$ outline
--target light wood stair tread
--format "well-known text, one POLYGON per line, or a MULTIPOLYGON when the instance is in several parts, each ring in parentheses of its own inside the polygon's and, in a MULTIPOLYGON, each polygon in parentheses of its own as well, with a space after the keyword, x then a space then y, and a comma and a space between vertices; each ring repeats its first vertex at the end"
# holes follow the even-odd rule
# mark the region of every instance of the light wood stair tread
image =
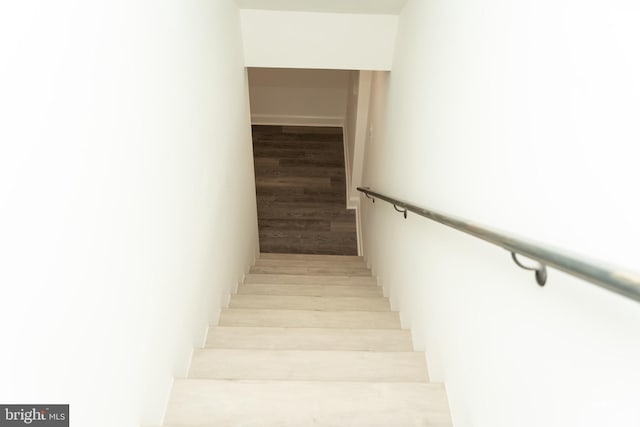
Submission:
POLYGON ((363 266, 351 266, 337 265, 331 266, 295 265, 288 266, 272 265, 254 265, 250 270, 251 273, 262 274, 280 274, 303 275, 333 275, 356 276, 371 276, 371 271, 363 266))
POLYGON ((382 296, 382 289, 378 287, 368 286, 347 286, 333 285, 275 284, 244 284, 239 286, 237 294, 261 295, 304 296, 382 296))
POLYGON ((220 326, 258 326, 283 327, 330 328, 380 328, 387 329, 400 328, 400 323, 398 313, 392 312, 348 311, 329 311, 295 310, 259 309, 242 309, 228 308, 222 310, 219 322, 220 326))
POLYGON ((347 350, 370 351, 413 351, 410 331, 399 329, 359 329, 337 328, 304 328, 218 326, 210 328, 206 343, 206 348, 259 349, 308 350, 347 350))
POLYGON ((272 381, 181 379, 175 381, 165 418, 165 426, 217 426, 294 427, 314 425, 319 426, 379 427, 400 426, 407 427, 416 426, 449 427, 451 423, 444 387, 440 384, 428 383, 383 383, 304 381, 272 381))
POLYGON ((307 260, 303 259, 295 259, 291 260, 281 259, 270 259, 258 258, 255 263, 255 266, 271 266, 275 267, 277 266, 285 268, 293 266, 297 267, 306 266, 332 268, 330 267, 358 268, 367 269, 367 267, 363 260, 359 259, 356 259, 348 261, 342 261, 318 259, 307 260))
POLYGON ((322 351, 318 350, 253 350, 231 349, 203 349, 194 352, 189 374, 190 378, 231 379, 284 380, 352 381, 407 382, 420 382, 429 381, 423 352, 322 351))
POLYGON ((321 275, 315 274, 311 275, 295 274, 283 274, 249 273, 245 278, 244 284, 297 284, 320 285, 362 286, 376 286, 377 282, 375 278, 370 276, 325 275, 321 275))
POLYGON ((231 297, 229 305, 230 308, 252 308, 275 309, 313 310, 336 311, 349 310, 354 311, 390 311, 390 305, 386 298, 378 296, 368 297, 338 297, 316 296, 285 296, 236 294, 231 297))
POLYGON ((258 259, 263 260, 271 259, 272 260, 280 260, 287 261, 285 260, 300 261, 313 261, 336 262, 364 262, 364 257, 360 256, 329 255, 303 254, 291 254, 269 253, 261 253, 258 259))
POLYGON ((346 263, 358 262, 362 263, 366 262, 363 256, 326 255, 320 254, 297 254, 291 253, 287 254, 281 253, 261 253, 257 258, 257 260, 270 260, 286 262, 323 262, 346 263))

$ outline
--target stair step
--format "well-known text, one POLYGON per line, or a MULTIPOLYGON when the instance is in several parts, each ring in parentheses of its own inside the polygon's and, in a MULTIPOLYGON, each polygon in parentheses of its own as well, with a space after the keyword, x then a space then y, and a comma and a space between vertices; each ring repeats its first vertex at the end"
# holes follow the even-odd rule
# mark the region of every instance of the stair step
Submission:
POLYGON ((326 267, 324 268, 337 267, 360 268, 366 269, 367 268, 362 259, 346 260, 339 260, 341 261, 333 260, 292 260, 270 259, 258 258, 255 263, 256 266, 273 266, 286 267, 290 266, 301 267, 326 267))
POLYGON ((203 349, 194 352, 189 374, 189 378, 226 379, 286 380, 351 381, 402 382, 419 382, 428 381, 427 369, 423 352, 387 352, 341 351, 274 350, 203 349))
POLYGON ((363 266, 346 266, 339 264, 335 265, 320 266, 306 265, 254 265, 250 270, 251 273, 262 274, 279 274, 302 275, 331 275, 354 276, 371 276, 371 271, 363 266))
POLYGON ((233 327, 217 326, 209 329, 206 345, 209 348, 305 350, 343 350, 366 351, 413 351, 410 331, 398 329, 351 329, 329 328, 288 328, 266 327, 233 327))
POLYGON ((357 328, 374 329, 378 328, 385 329, 400 328, 398 312, 341 311, 286 310, 264 309, 242 309, 228 308, 222 310, 219 322, 220 326, 255 326, 278 327, 335 328, 357 328))
POLYGON ((323 285, 350 286, 377 286, 377 282, 375 278, 370 276, 356 276, 334 275, 310 275, 288 274, 273 274, 251 273, 245 277, 245 284, 278 284, 323 285))
POLYGON ((278 309, 338 311, 390 311, 390 306, 388 300, 383 297, 346 297, 290 296, 254 295, 236 294, 231 297, 229 305, 230 308, 245 308, 278 309))
POLYGON ((267 253, 261 253, 258 259, 263 260, 270 259, 274 260, 295 261, 316 261, 339 262, 364 262, 364 258, 360 256, 325 255, 303 254, 289 254, 267 253))
POLYGON ((444 387, 440 384, 426 383, 380 383, 346 382, 272 381, 177 379, 174 384, 165 418, 165 426, 194 426, 205 427, 222 426, 269 427, 273 426, 294 427, 314 425, 321 426, 381 427, 398 426, 408 427, 415 426, 448 427, 452 425, 450 420, 444 387))
POLYGON ((382 296, 382 289, 378 287, 360 286, 350 286, 328 285, 324 286, 320 285, 279 285, 257 284, 242 284, 238 290, 238 294, 257 295, 274 295, 309 296, 338 297, 336 296, 367 297, 382 296))

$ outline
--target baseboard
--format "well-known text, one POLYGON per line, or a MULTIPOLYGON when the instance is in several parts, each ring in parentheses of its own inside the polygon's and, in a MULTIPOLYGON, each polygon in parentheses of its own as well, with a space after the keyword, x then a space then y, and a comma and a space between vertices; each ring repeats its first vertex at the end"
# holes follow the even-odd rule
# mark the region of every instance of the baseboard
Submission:
POLYGON ((314 116, 284 115, 258 114, 251 114, 251 121, 253 125, 277 125, 300 126, 338 127, 342 127, 344 124, 344 117, 314 116))
POLYGON ((360 203, 360 194, 356 189, 355 194, 351 194, 347 201, 347 208, 350 209, 356 209, 359 207, 360 203))

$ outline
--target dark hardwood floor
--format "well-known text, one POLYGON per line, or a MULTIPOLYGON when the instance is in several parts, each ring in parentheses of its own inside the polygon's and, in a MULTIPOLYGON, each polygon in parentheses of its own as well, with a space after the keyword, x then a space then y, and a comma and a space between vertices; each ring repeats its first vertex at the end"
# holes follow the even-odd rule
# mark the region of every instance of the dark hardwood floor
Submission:
POLYGON ((259 126, 253 125, 253 140, 260 243, 261 253, 290 253, 352 255, 357 255, 357 243, 355 217, 354 211, 346 209, 345 173, 342 129, 338 128, 286 126, 259 126))

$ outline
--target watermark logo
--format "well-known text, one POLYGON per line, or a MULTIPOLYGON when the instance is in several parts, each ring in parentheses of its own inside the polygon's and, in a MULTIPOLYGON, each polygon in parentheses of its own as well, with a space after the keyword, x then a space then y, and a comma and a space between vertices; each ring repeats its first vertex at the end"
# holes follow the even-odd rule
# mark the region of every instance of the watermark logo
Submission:
POLYGON ((34 405, 29 404, 25 405, 0 405, 0 427, 11 426, 63 427, 69 427, 69 405, 34 405))

